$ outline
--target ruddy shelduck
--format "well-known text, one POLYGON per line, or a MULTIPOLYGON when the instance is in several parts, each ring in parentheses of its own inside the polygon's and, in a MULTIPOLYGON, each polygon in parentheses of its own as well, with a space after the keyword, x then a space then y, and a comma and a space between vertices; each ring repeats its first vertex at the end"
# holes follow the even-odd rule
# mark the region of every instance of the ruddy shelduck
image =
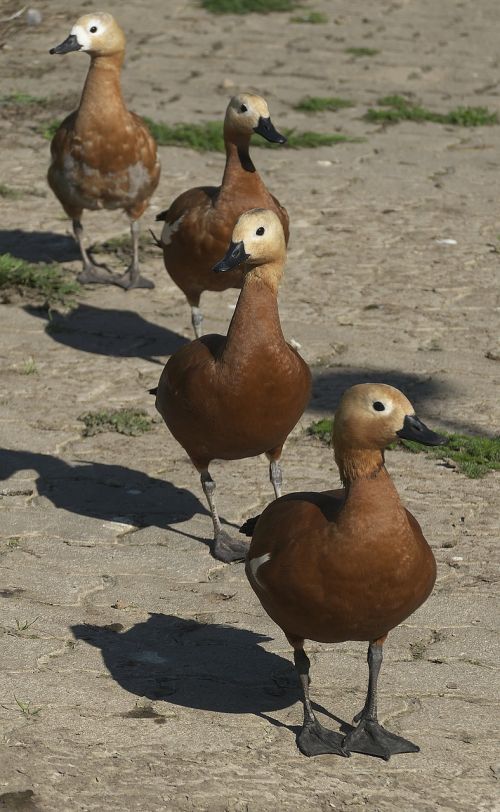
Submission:
POLYGON ((255 132, 269 141, 281 144, 287 140, 275 128, 271 121, 267 102, 260 96, 243 92, 231 99, 226 112, 224 124, 224 136, 226 152, 226 164, 221 186, 192 188, 177 197, 168 209, 157 216, 156 220, 165 222, 158 245, 162 248, 166 270, 176 284, 184 293, 191 308, 192 325, 196 336, 201 337, 202 314, 200 307, 200 297, 204 290, 221 291, 230 288, 241 288, 244 277, 242 269, 234 269, 223 275, 215 275, 211 269, 227 248, 237 218, 244 212, 253 208, 266 208, 276 212, 280 219, 288 242, 288 216, 286 211, 266 188, 249 155, 250 138, 255 132))
POLYGON ((215 503, 215 483, 208 470, 213 459, 236 460, 265 453, 270 463, 270 477, 277 498, 280 494, 282 474, 279 462, 285 440, 302 415, 310 396, 311 376, 307 364, 283 337, 277 305, 277 290, 282 277, 286 254, 285 235, 279 218, 273 211, 257 209, 243 214, 236 223, 229 247, 223 259, 213 268, 212 273, 226 273, 243 264, 243 285, 227 335, 206 335, 183 347, 170 358, 162 373, 156 393, 156 406, 170 431, 186 451, 201 477, 201 483, 210 508, 214 530, 213 553, 221 561, 243 560, 249 544, 232 538, 222 529, 215 503))
POLYGON ((139 274, 139 220, 159 182, 160 168, 155 141, 143 121, 134 113, 127 110, 121 93, 120 76, 125 48, 125 35, 110 13, 91 13, 78 19, 67 39, 51 50, 50 54, 64 54, 74 51, 89 53, 91 60, 79 107, 61 123, 51 142, 51 162, 48 172, 48 182, 67 214, 72 220, 74 235, 79 246, 84 267, 78 278, 82 282, 116 284, 126 289, 141 287, 152 288, 154 284, 139 274), (85 209, 104 209, 124 209, 130 220, 133 254, 132 262, 124 275, 115 275, 104 265, 99 265, 92 260, 83 244, 82 214, 85 209))
POLYGON ((265 611, 281 627, 294 650, 294 659, 303 692, 304 722, 297 745, 308 756, 324 753, 348 755, 353 751, 389 759, 392 754, 419 751, 417 746, 382 727, 377 720, 377 680, 382 661, 382 646, 389 632, 417 609, 431 593, 436 577, 435 559, 416 519, 404 508, 384 463, 384 449, 400 437, 429 445, 441 445, 445 440, 426 427, 416 415, 411 404, 399 390, 384 384, 359 384, 345 391, 335 416, 333 434, 334 453, 344 487, 340 490, 289 494, 269 505, 256 522, 246 565, 247 576, 265 611), (344 736, 323 727, 313 713, 309 695, 309 660, 303 649, 305 639, 328 643, 356 640, 368 641, 369 684, 364 708, 354 719, 356 726, 344 736))

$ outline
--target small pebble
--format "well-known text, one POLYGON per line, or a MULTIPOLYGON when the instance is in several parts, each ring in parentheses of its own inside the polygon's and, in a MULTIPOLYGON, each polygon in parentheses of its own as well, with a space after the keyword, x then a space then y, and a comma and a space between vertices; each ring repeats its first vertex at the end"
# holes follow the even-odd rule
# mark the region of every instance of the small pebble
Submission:
POLYGON ((37 26, 41 24, 43 19, 42 13, 38 9, 30 8, 26 12, 26 20, 27 24, 33 26, 37 26))
POLYGON ((292 337, 289 341, 289 343, 294 349, 299 350, 300 350, 302 345, 297 341, 293 338, 292 337))
POLYGON ((454 239, 448 238, 444 238, 446 239, 436 239, 435 242, 439 245, 457 245, 457 241, 454 239))
POLYGON ((449 682, 445 684, 448 689, 454 689, 452 690, 458 689, 458 684, 455 682, 449 682))

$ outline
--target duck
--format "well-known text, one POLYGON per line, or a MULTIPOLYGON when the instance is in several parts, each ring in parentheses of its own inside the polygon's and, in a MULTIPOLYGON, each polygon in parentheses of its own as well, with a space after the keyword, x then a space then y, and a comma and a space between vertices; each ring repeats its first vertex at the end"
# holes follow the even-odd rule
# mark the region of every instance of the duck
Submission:
POLYGON ((50 49, 50 54, 65 54, 76 50, 90 54, 90 65, 78 109, 66 117, 55 132, 50 146, 51 160, 48 172, 48 183, 72 222, 74 237, 79 246, 84 268, 77 278, 82 283, 116 284, 125 289, 154 287, 153 282, 141 276, 139 266, 139 220, 159 182, 160 168, 156 143, 143 120, 126 108, 121 89, 120 76, 125 50, 125 34, 111 14, 103 12, 96 12, 79 17, 65 41, 50 49), (129 268, 121 275, 113 274, 107 266, 93 261, 83 244, 82 214, 85 209, 123 209, 130 221, 133 258, 129 268))
POLYGON ((255 209, 241 215, 237 221, 226 254, 212 269, 213 274, 228 273, 242 265, 244 274, 243 285, 226 336, 215 334, 205 335, 180 348, 165 364, 156 391, 156 407, 171 433, 185 450, 200 475, 201 483, 211 514, 214 532, 213 555, 226 563, 243 560, 248 550, 248 542, 232 538, 221 526, 215 500, 215 482, 208 469, 214 459, 233 460, 265 454, 269 462, 269 474, 276 498, 281 495, 282 475, 280 460, 285 440, 299 420, 310 398, 311 374, 308 366, 296 350, 285 341, 280 322, 277 301, 278 288, 283 275, 286 253, 285 234, 279 217, 273 210, 255 209))
POLYGON ((221 275, 212 274, 212 268, 225 251, 237 219, 245 211, 255 208, 265 208, 276 212, 281 221, 287 243, 289 234, 289 220, 287 212, 267 189, 259 175, 249 155, 250 136, 256 133, 273 143, 284 144, 287 139, 277 131, 271 120, 267 102, 261 96, 249 93, 241 93, 231 98, 226 111, 224 123, 224 138, 226 154, 226 163, 221 185, 191 188, 176 198, 168 209, 158 214, 156 220, 164 223, 160 239, 154 239, 163 252, 165 268, 174 282, 183 292, 190 306, 192 326, 196 337, 201 337, 203 316, 200 306, 200 298, 203 291, 221 291, 230 288, 241 288, 245 273, 240 267, 221 275))
POLYGON ((344 756, 357 752, 387 759, 397 753, 418 752, 418 746, 382 727, 377 717, 377 683, 383 656, 383 645, 390 631, 412 614, 430 596, 436 577, 436 561, 416 519, 403 505, 383 461, 386 446, 402 438, 433 446, 447 441, 427 427, 416 415, 414 408, 402 392, 386 384, 361 383, 350 388, 342 396, 333 424, 333 448, 343 487, 336 490, 291 493, 272 502, 257 519, 250 520, 241 530, 252 536, 246 563, 246 577, 268 615, 283 631, 293 649, 295 667, 303 693, 304 721, 296 742, 301 752, 308 756, 329 753, 344 756), (321 725, 313 712, 309 694, 310 661, 304 650, 305 639, 329 644, 347 641, 368 641, 369 683, 364 707, 354 718, 354 727, 344 736, 321 725))

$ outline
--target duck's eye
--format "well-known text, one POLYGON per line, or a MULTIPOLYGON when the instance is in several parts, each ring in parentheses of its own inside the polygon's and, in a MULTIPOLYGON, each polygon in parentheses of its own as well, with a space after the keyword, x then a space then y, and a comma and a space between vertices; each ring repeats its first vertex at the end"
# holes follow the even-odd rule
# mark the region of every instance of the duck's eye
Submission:
POLYGON ((97 26, 93 25, 94 26, 91 26, 89 30, 91 34, 92 33, 96 33, 97 31, 97 26))
POLYGON ((265 233, 265 228, 261 226, 256 231, 256 235, 261 236, 265 233))
POLYGON ((241 104, 240 108, 240 112, 243 113, 247 112, 248 109, 246 105, 245 104, 241 104))
POLYGON ((385 406, 382 402, 378 401, 376 401, 372 404, 375 411, 384 411, 386 407, 385 406))

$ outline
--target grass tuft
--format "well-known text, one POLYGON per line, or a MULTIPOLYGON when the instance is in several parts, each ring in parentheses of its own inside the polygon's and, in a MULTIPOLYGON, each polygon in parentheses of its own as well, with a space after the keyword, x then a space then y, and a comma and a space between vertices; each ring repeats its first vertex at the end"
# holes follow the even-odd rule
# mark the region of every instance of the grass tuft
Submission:
MULTIPOLYGON (((201 152, 225 152, 222 122, 207 122, 200 124, 185 124, 181 123, 170 126, 162 123, 155 122, 150 119, 144 119, 157 142, 161 146, 170 145, 184 147, 201 152)), ((292 149, 313 148, 324 146, 331 146, 338 143, 357 142, 361 140, 341 133, 326 134, 307 131, 297 132, 292 129, 284 129, 283 134, 287 137, 287 142, 284 146, 292 149)), ((260 138, 253 141, 253 146, 263 148, 276 148, 276 144, 272 144, 264 139, 260 138)))
POLYGON ((25 718, 29 719, 36 718, 40 712, 42 708, 31 708, 31 700, 23 700, 19 699, 14 695, 15 701, 25 718))
POLYGON ((309 112, 335 111, 353 106, 353 102, 346 99, 335 97, 305 97, 294 106, 294 109, 309 112))
POLYGON ((350 47, 346 49, 345 48, 345 52, 351 55, 356 58, 365 57, 371 57, 377 55, 380 51, 377 49, 366 47, 350 47))
POLYGON ((105 432, 114 432, 130 436, 137 436, 151 430, 153 422, 149 416, 144 410, 123 408, 118 410, 104 410, 83 414, 78 418, 84 425, 83 436, 88 437, 105 432))
POLYGON ((45 304, 49 306, 56 304, 67 305, 71 304, 75 295, 80 292, 81 288, 73 279, 65 275, 57 265, 37 264, 32 264, 8 254, 2 254, 0 258, 0 293, 12 290, 22 293, 29 291, 37 294, 43 298, 45 304))
POLYGON ((215 14, 240 14, 257 13, 266 14, 272 12, 284 12, 294 10, 297 6, 297 0, 201 0, 201 6, 208 11, 215 14))
POLYGON ((63 119, 55 119, 41 125, 38 131, 42 136, 44 138, 51 141, 61 123, 63 119))
POLYGON ((2 197, 14 200, 19 198, 21 195, 19 191, 0 182, 0 197, 2 197))
POLYGON ((328 22, 328 16, 322 12, 312 11, 305 14, 295 16, 291 18, 291 22, 295 23, 316 24, 323 24, 328 22))
MULTIPOLYGON (((491 470, 500 470, 500 435, 493 438, 460 434, 450 434, 442 433, 447 439, 447 444, 437 447, 425 446, 415 442, 405 440, 394 445, 393 448, 398 448, 401 444, 404 449, 413 453, 425 453, 437 459, 453 461, 456 465, 457 469, 470 478, 480 478, 484 476, 491 470)), ((310 425, 307 429, 308 434, 316 437, 326 444, 330 445, 333 424, 333 419, 325 418, 310 425)))
POLYGON ((23 364, 21 370, 21 374, 26 375, 32 375, 38 373, 38 369, 34 358, 30 356, 23 364))
POLYGON ((367 111, 365 117, 367 121, 386 124, 392 124, 403 120, 418 121, 416 122, 427 121, 458 126, 474 127, 478 126, 493 125, 498 123, 498 115, 484 107, 460 107, 453 109, 447 113, 441 113, 429 110, 400 95, 391 95, 379 99, 377 103, 382 109, 373 108, 367 111))
POLYGON ((13 92, 15 93, 0 97, 0 105, 6 104, 25 105, 42 105, 46 104, 47 100, 46 98, 38 97, 22 92, 13 92))

